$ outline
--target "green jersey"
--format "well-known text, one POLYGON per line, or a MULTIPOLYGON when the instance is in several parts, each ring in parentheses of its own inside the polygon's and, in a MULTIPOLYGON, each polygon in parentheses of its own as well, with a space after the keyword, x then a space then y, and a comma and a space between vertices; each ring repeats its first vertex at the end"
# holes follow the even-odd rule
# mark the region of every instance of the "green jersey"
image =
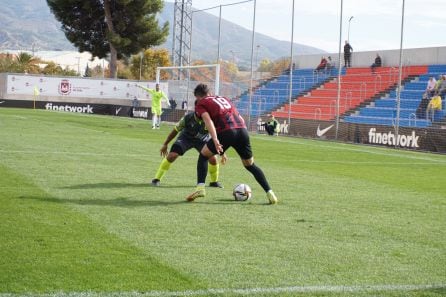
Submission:
POLYGON ((184 136, 190 139, 196 139, 205 140, 208 135, 208 131, 206 129, 204 122, 196 117, 194 112, 190 112, 182 117, 179 121, 174 128, 176 131, 181 133, 180 135, 184 136))
POLYGON ((150 93, 152 102, 151 101, 151 105, 152 113, 154 113, 161 116, 162 110, 161 102, 163 98, 167 101, 165 102, 169 102, 167 97, 165 93, 162 91, 157 91, 154 89, 147 88, 142 86, 139 86, 148 92, 150 93))

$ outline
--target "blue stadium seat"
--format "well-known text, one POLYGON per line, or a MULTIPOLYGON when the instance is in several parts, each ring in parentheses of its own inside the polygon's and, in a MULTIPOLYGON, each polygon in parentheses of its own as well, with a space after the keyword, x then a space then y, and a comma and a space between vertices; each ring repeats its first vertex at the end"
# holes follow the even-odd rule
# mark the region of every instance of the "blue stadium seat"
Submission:
MULTIPOLYGON (((400 94, 400 104, 399 125, 409 127, 428 127, 432 125, 431 121, 424 118, 417 118, 416 113, 426 88, 427 82, 431 76, 437 77, 438 75, 446 73, 446 65, 430 65, 428 68, 428 73, 422 74, 411 82, 405 83, 400 94)), ((344 122, 383 125, 388 125, 390 126, 395 124, 397 103, 397 93, 394 89, 384 97, 373 102, 366 107, 361 108, 354 114, 345 117, 344 122)), ((446 106, 444 106, 444 110, 436 111, 433 118, 436 121, 444 120, 446 115, 446 106)), ((445 101, 443 105, 446 105, 445 101)))
MULTIPOLYGON (((277 108, 281 105, 289 101, 289 94, 290 76, 289 71, 286 71, 276 78, 256 89, 251 98, 248 92, 241 96, 236 104, 237 108, 242 114, 247 115, 249 112, 248 106, 251 99, 251 116, 257 116, 266 113, 268 113, 277 108)), ((337 71, 334 67, 329 73, 315 73, 313 69, 299 69, 293 70, 292 77, 292 92, 291 97, 293 98, 297 97, 300 93, 308 91, 313 87, 321 83, 331 76, 336 75, 337 71)))

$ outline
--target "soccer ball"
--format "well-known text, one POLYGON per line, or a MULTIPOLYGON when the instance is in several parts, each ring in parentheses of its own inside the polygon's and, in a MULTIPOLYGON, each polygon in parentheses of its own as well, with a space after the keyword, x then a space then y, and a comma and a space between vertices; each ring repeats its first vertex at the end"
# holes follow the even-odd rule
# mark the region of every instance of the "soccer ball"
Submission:
POLYGON ((234 187, 233 192, 234 199, 237 201, 245 201, 251 199, 252 196, 252 192, 250 186, 246 184, 239 184, 234 187))

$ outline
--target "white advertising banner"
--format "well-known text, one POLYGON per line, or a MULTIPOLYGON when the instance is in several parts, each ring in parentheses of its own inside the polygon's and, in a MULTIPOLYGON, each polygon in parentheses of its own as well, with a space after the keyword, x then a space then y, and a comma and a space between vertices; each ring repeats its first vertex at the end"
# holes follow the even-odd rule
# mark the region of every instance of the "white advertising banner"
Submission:
MULTIPOLYGON (((132 99, 136 97, 139 99, 151 99, 150 94, 146 91, 136 86, 137 83, 148 88, 155 89, 155 82, 142 82, 122 80, 64 77, 52 77, 28 75, 21 75, 7 74, 7 89, 6 94, 16 95, 37 96, 35 95, 46 96, 50 96, 82 98, 115 99, 132 99)), ((168 95, 168 83, 160 83, 160 89, 168 95)))

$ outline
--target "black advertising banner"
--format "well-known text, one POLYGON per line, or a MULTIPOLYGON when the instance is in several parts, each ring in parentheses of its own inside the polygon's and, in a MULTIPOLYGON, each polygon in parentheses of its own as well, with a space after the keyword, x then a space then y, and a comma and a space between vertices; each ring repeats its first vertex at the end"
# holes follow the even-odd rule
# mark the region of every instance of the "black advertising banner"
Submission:
POLYGON ((141 118, 146 118, 149 112, 149 108, 133 108, 129 106, 117 105, 86 103, 55 102, 20 100, 0 100, 0 107, 28 108, 32 108, 49 110, 80 113, 122 116, 127 117, 129 116, 141 118))

